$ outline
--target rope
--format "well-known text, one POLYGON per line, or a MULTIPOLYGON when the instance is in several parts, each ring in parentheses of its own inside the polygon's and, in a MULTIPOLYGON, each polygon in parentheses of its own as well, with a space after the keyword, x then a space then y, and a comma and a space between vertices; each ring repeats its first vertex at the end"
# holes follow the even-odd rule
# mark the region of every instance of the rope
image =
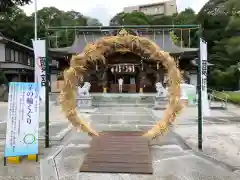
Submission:
POLYGON ((182 28, 180 32, 181 32, 181 49, 183 46, 183 39, 182 35, 183 37, 182 28))
POLYGON ((67 45, 68 47, 68 29, 66 29, 65 32, 67 45))
POLYGON ((155 33, 156 33, 154 28, 154 41, 155 43, 156 41, 156 34, 155 33))
POLYGON ((164 34, 165 36, 164 30, 165 29, 162 30, 163 34, 163 49, 165 45, 165 39, 164 34))
POLYGON ((189 41, 188 46, 190 49, 191 45, 191 29, 189 29, 189 41))
POLYGON ((83 31, 84 39, 87 46, 88 42, 86 38, 85 33, 83 31))

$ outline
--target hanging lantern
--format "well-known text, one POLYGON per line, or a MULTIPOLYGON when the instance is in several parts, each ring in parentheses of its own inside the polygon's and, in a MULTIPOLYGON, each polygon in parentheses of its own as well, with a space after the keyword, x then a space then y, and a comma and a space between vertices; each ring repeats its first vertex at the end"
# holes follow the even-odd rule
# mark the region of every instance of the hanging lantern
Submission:
POLYGON ((95 65, 96 68, 96 71, 98 71, 98 65, 96 63, 96 67, 95 65))
POLYGON ((157 71, 159 68, 159 63, 157 63, 157 71))
POLYGON ((112 66, 111 71, 113 74, 114 72, 114 68, 112 66))

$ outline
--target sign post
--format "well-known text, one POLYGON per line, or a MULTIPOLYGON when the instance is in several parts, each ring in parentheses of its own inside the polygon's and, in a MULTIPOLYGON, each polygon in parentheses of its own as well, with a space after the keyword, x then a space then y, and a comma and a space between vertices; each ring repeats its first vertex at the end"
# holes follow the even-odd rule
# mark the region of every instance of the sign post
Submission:
POLYGON ((199 40, 199 52, 198 71, 198 149, 201 150, 202 150, 202 136, 203 116, 209 116, 210 113, 208 100, 207 89, 207 43, 201 38, 201 34, 199 40))
POLYGON ((35 56, 35 82, 39 85, 40 93, 40 98, 41 102, 45 102, 45 147, 49 147, 49 93, 48 95, 49 89, 49 66, 47 56, 47 47, 46 40, 34 40, 33 43, 34 52, 35 56))
POLYGON ((9 92, 8 111, 8 115, 6 136, 6 140, 4 154, 4 165, 6 165, 6 160, 8 157, 8 160, 14 159, 15 162, 19 161, 19 157, 27 155, 32 156, 36 156, 37 161, 38 149, 38 139, 39 117, 39 89, 37 83, 30 83, 14 82, 9 83, 9 92))
POLYGON ((206 42, 202 39, 201 38, 200 45, 200 52, 201 70, 201 81, 202 97, 202 116, 204 116, 205 117, 210 115, 209 102, 208 102, 207 85, 207 63, 208 65, 207 56, 207 42, 206 42))

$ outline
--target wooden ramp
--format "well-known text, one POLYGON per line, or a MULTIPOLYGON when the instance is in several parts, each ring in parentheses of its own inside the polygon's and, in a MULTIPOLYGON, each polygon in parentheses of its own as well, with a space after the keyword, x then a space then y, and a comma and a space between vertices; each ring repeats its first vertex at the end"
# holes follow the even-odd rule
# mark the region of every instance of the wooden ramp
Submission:
POLYGON ((142 174, 153 174, 152 163, 152 158, 149 149, 148 142, 145 138, 141 137, 142 132, 104 132, 98 137, 93 137, 89 151, 85 158, 85 159, 80 169, 80 172, 109 173, 121 173, 142 174))

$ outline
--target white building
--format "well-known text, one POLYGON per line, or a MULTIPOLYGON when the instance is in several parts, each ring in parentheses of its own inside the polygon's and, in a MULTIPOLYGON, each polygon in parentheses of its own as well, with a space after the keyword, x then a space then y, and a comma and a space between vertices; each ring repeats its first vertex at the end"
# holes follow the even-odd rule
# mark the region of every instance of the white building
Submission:
POLYGON ((135 11, 139 12, 143 12, 144 14, 157 16, 159 15, 163 15, 170 16, 177 12, 177 7, 176 0, 167 0, 169 1, 164 1, 155 3, 147 4, 142 5, 134 6, 125 7, 123 11, 123 12, 128 13, 134 12, 135 11))

